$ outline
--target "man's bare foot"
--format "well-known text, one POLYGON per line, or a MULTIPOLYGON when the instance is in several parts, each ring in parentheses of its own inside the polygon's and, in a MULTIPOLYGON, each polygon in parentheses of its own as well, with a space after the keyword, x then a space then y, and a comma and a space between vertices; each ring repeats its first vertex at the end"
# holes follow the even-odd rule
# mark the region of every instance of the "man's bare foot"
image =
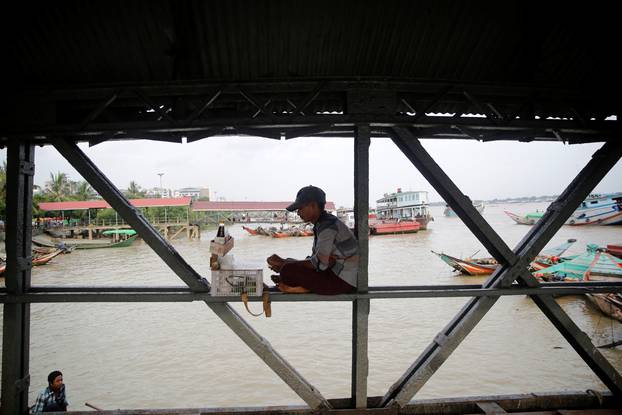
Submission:
POLYGON ((308 293, 311 291, 303 287, 292 287, 287 285, 282 282, 278 283, 278 287, 280 291, 285 293, 300 294, 308 293))

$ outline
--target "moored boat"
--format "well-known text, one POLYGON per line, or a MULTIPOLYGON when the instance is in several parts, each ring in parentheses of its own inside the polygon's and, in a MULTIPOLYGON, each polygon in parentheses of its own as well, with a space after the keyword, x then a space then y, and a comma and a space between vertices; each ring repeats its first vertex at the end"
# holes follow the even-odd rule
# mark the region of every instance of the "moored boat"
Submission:
POLYGON ((254 229, 244 226, 241 227, 251 235, 257 235, 258 233, 259 232, 255 229, 254 229))
MULTIPOLYGON (((376 201, 377 205, 376 210, 378 219, 383 220, 394 220, 398 219, 415 221, 419 223, 419 228, 416 230, 426 230, 429 223, 434 220, 429 211, 428 204, 428 191, 408 191, 402 192, 402 188, 398 188, 396 193, 384 194, 382 198, 376 201)), ((353 227, 353 224, 347 226, 353 227)))
MULTIPOLYGON (((492 274, 499 266, 498 262, 493 257, 473 258, 467 258, 463 259, 454 257, 443 253, 432 252, 455 270, 463 274, 472 276, 487 275, 492 274)), ((566 242, 558 246, 544 250, 538 255, 530 265, 532 270, 540 270, 551 266, 559 262, 571 259, 572 257, 566 258, 562 257, 563 253, 575 243, 577 239, 568 239, 566 242)))
POLYGON ((622 259, 622 244, 608 244, 606 248, 608 253, 622 259))
POLYGON ((521 216, 508 211, 503 212, 518 224, 529 225, 534 225, 537 221, 541 219, 545 212, 538 211, 529 213, 524 216, 521 216))
POLYGON ((574 226, 591 225, 618 225, 622 224, 622 193, 618 193, 607 195, 592 195, 582 202, 580 206, 575 211, 568 220, 566 224, 574 226))
MULTIPOLYGON (((36 255, 32 258, 32 266, 37 266, 44 265, 48 263, 57 256, 63 253, 63 249, 58 249, 54 251, 46 254, 36 255)), ((0 262, 0 276, 2 276, 6 270, 6 262, 3 258, 0 262)))
POLYGON ((622 294, 618 293, 603 293, 601 294, 587 294, 588 299, 591 301, 606 315, 621 322, 622 322, 622 294))
POLYGON ((613 278, 614 279, 622 278, 622 259, 616 257, 594 244, 588 244, 586 252, 576 256, 571 259, 552 266, 534 273, 535 276, 545 280, 563 281, 568 280, 600 280, 613 278))
POLYGON ((399 234, 410 233, 414 233, 418 232, 421 226, 418 221, 414 220, 403 220, 395 219, 393 220, 379 220, 369 223, 370 234, 373 235, 399 234))
POLYGON ((35 266, 47 264, 50 261, 57 256, 63 253, 63 250, 59 249, 55 251, 47 254, 36 256, 32 259, 32 265, 35 266))

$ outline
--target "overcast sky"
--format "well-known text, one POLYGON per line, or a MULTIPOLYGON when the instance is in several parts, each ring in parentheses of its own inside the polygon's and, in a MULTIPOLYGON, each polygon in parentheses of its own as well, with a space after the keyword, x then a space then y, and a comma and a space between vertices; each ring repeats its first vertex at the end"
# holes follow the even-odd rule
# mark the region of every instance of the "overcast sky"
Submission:
MULTIPOLYGON (((106 142, 90 148, 85 144, 80 146, 88 154, 119 188, 126 188, 131 180, 146 188, 159 186, 159 172, 164 173, 163 184, 166 188, 197 187, 208 187, 212 197, 234 200, 291 201, 300 187, 310 184, 320 186, 326 191, 328 200, 335 201, 338 206, 353 206, 353 140, 346 138, 304 138, 282 141, 260 138, 238 137, 218 137, 187 144, 177 144, 146 141, 106 142)), ((599 144, 569 145, 558 143, 478 142, 463 140, 422 140, 424 146, 462 190, 474 200, 535 195, 558 194, 587 162, 599 144)), ((373 139, 370 151, 370 200, 373 207, 383 193, 395 191, 399 186, 404 190, 428 190, 432 201, 440 200, 439 196, 389 139, 373 139)), ((51 147, 37 147, 35 159, 36 165, 35 184, 44 185, 51 172, 64 171, 74 180, 81 179, 75 170, 51 147)), ((622 163, 618 163, 595 190, 599 192, 622 191, 622 163)), ((6 158, 6 150, 0 150, 2 157, 6 158)))

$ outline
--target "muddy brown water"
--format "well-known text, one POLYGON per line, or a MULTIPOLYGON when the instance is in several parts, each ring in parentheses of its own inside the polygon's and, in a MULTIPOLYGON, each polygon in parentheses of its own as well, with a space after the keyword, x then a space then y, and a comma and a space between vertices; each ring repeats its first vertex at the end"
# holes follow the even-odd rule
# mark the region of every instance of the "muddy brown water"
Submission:
MULTIPOLYGON (((85 409, 84 401, 106 409, 238 406, 302 404, 301 400, 248 349, 202 302, 190 303, 32 304, 30 403, 45 384, 48 371, 62 369, 72 410, 85 409)), ((485 318, 416 396, 422 398, 569 390, 604 389, 603 385, 527 297, 514 296, 500 299, 485 318)), ((248 317, 240 304, 233 305, 293 366, 328 398, 347 397, 350 392, 351 338, 351 304, 344 302, 274 303, 272 319, 248 317)), ((372 300, 369 322, 369 396, 383 395, 467 300, 463 298, 372 300)), ((427 231, 401 236, 379 236, 370 238, 370 285, 408 285, 481 283, 485 278, 458 276, 429 251, 441 251, 458 256, 468 256, 483 248, 458 218, 442 217, 442 207, 432 207, 435 218, 427 231)), ((182 285, 180 281, 142 241, 129 248, 75 251, 33 271, 33 285, 65 285, 182 285)), ((235 259, 259 262, 274 252, 287 257, 306 257, 313 238, 274 239, 247 235, 238 224, 229 230, 236 238, 235 259)), ((622 339, 622 325, 602 315, 583 298, 571 296, 557 300, 597 345, 622 339)), ((563 227, 548 245, 552 247, 572 237, 578 240, 568 253, 581 253, 587 243, 603 244, 622 241, 622 227, 563 227)), ((507 209, 521 214, 546 206, 541 204, 488 205, 483 215, 512 247, 528 232, 529 226, 516 225, 502 212, 507 209)), ((202 241, 176 240, 175 247, 202 275, 209 276, 209 242, 213 232, 204 232, 202 241)), ((602 350, 618 370, 622 370, 622 349, 602 350)), ((265 267, 264 280, 269 281, 270 271, 265 267)))

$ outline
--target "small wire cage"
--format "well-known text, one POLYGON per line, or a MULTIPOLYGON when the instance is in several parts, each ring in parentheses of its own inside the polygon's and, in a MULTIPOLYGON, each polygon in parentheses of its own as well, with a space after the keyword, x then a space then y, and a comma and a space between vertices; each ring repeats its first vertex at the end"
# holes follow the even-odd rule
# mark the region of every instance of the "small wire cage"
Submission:
POLYGON ((250 296, 261 296, 263 293, 263 270, 259 269, 237 269, 235 270, 224 270, 212 271, 212 283, 211 294, 214 296, 238 296, 244 293, 250 296))

